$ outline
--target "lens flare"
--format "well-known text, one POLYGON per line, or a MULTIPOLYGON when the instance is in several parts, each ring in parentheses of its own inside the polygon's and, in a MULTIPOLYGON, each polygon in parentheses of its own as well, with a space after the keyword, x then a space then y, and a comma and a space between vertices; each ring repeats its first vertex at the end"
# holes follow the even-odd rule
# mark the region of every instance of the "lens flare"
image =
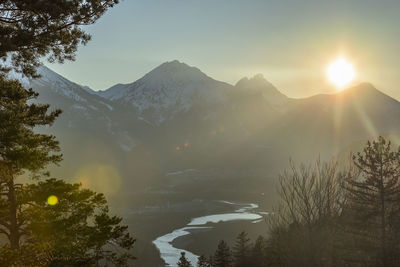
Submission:
POLYGON ((59 201, 57 196, 53 195, 52 195, 48 197, 47 200, 47 204, 51 206, 57 205, 59 201))
POLYGON ((118 193, 122 183, 122 179, 117 169, 113 165, 103 164, 90 164, 81 168, 75 175, 75 181, 82 184, 83 188, 87 188, 92 190, 106 194, 107 196, 111 196, 118 193))

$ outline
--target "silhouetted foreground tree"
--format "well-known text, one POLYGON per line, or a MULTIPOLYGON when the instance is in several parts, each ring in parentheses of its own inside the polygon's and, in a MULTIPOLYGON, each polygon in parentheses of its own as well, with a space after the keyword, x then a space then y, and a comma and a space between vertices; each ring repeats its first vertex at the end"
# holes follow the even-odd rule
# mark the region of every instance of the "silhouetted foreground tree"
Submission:
POLYGON ((57 163, 61 161, 60 149, 54 136, 35 133, 34 127, 51 125, 59 114, 60 110, 48 112, 49 105, 34 104, 38 94, 31 89, 26 89, 17 81, 9 81, 3 74, 11 69, 23 73, 28 77, 37 77, 35 69, 40 65, 39 59, 48 55, 48 60, 61 62, 74 59, 74 55, 80 43, 85 44, 90 40, 90 36, 82 30, 80 26, 94 23, 106 10, 119 2, 118 0, 54 0, 50 1, 6 0, 0 2, 0 58, 10 61, 0 65, 0 121, 0 234, 5 235, 9 242, 0 248, 0 266, 100 266, 100 262, 111 262, 119 267, 125 265, 132 256, 127 252, 135 243, 127 231, 127 227, 120 225, 121 218, 109 215, 106 201, 103 195, 81 189, 79 185, 75 185, 52 179, 32 185, 17 184, 15 179, 25 173, 37 179, 46 175, 45 168, 49 163, 57 163), (60 203, 45 204, 49 194, 57 194, 60 203))
POLYGON ((0 75, 0 188, 1 192, 0 207, 0 233, 6 235, 9 240, 12 249, 18 249, 21 236, 23 235, 23 231, 22 226, 24 222, 19 211, 17 195, 21 185, 15 183, 15 179, 20 175, 27 171, 35 173, 43 169, 50 163, 58 163, 61 159, 61 155, 56 153, 60 150, 54 136, 35 133, 32 128, 39 126, 47 126, 52 124, 60 113, 59 109, 48 113, 49 105, 44 105, 31 103, 31 101, 37 98, 38 94, 31 89, 27 90, 17 81, 9 81, 0 75))
POLYGON ((25 186, 21 202, 28 204, 24 211, 26 219, 26 230, 28 234, 27 242, 32 243, 48 244, 50 248, 48 256, 52 266, 85 266, 96 265, 103 260, 118 266, 126 265, 128 260, 133 258, 129 252, 135 241, 127 231, 127 226, 121 226, 122 217, 110 216, 106 200, 103 194, 96 193, 88 189, 82 189, 80 184, 70 184, 60 180, 50 179, 45 181, 25 186), (48 205, 45 200, 52 195, 57 196, 60 201, 55 205, 48 205))
POLYGON ((211 264, 204 255, 202 255, 198 258, 197 267, 209 267, 213 266, 211 264))
POLYGON ((347 255, 346 262, 352 262, 357 261, 363 265, 367 264, 377 266, 400 266, 400 152, 400 147, 396 152, 391 149, 391 143, 386 141, 382 136, 377 141, 369 142, 362 152, 353 158, 357 170, 347 174, 345 187, 348 201, 343 214, 346 219, 346 232, 357 242, 352 242, 353 247, 348 247, 347 252, 353 252, 347 255), (356 257, 356 251, 364 251, 360 257, 356 257))
POLYGON ((24 221, 23 226, 25 239, 19 250, 14 250, 6 246, 0 249, 0 266, 100 266, 102 262, 112 263, 118 266, 127 266, 128 260, 133 258, 129 252, 135 241, 129 234, 126 226, 120 225, 122 219, 118 217, 109 215, 106 201, 103 195, 87 189, 82 189, 80 184, 69 184, 61 180, 51 179, 42 182, 23 186, 20 191, 18 206, 21 211, 21 217, 24 221), (51 195, 57 196, 58 203, 54 205, 49 205, 46 200, 51 195), (28 249, 36 249, 29 253, 28 249))
POLYGON ((267 266, 266 265, 267 261, 266 256, 267 258, 266 251, 267 245, 266 240, 264 237, 260 236, 255 240, 253 247, 252 246, 251 251, 250 262, 251 262, 250 266, 257 267, 267 266))
POLYGON ((181 252, 181 256, 179 262, 177 263, 178 267, 192 267, 191 263, 187 260, 185 256, 185 252, 181 252))
POLYGON ((35 76, 35 68, 40 64, 39 59, 45 56, 51 61, 63 62, 65 59, 70 60, 74 60, 74 55, 80 43, 85 44, 90 40, 90 35, 84 32, 81 26, 84 25, 92 24, 110 8, 119 2, 119 0, 43 0, 39 1, 23 0, 4 0, 0 2, 0 58, 4 58, 11 55, 12 67, 28 76, 35 76))
POLYGON ((223 240, 221 240, 218 245, 217 249, 214 254, 213 261, 213 265, 211 266, 218 267, 227 267, 232 266, 232 254, 230 249, 227 243, 223 240))
POLYGON ((254 267, 261 266, 265 266, 266 261, 265 257, 266 241, 263 237, 259 236, 253 244, 248 237, 248 234, 243 230, 237 237, 237 239, 234 245, 234 250, 233 255, 228 245, 225 241, 221 240, 213 256, 211 256, 207 259, 203 254, 198 259, 197 267, 208 267, 231 266, 250 266, 254 267))
POLYGON ((6 80, 0 74, 0 233, 8 238, 9 242, 0 249, 0 266, 92 266, 103 259, 121 266, 127 263, 128 259, 133 257, 127 252, 132 246, 134 241, 127 232, 127 227, 120 225, 121 218, 109 215, 104 195, 87 190, 80 189, 80 185, 73 185, 53 179, 29 185, 18 184, 14 181, 26 171, 36 180, 46 175, 45 166, 50 163, 58 163, 61 159, 58 144, 54 136, 33 132, 35 126, 50 125, 59 114, 59 110, 48 112, 49 105, 35 104, 31 102, 39 95, 30 89, 24 89, 19 82, 6 80), (51 195, 56 195, 60 200, 58 204, 53 206, 46 204, 46 199, 51 195))
POLYGON ((241 267, 249 266, 250 264, 250 240, 248 237, 247 232, 243 231, 237 236, 235 246, 234 244, 233 250, 234 266, 241 267))

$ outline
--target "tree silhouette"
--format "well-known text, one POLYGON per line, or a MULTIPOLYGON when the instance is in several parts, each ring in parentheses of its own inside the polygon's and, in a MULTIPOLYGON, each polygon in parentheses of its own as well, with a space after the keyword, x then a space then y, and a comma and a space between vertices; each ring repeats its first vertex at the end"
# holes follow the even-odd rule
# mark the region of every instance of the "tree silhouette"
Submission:
POLYGON ((66 59, 72 61, 79 44, 86 44, 90 39, 90 35, 84 32, 81 26, 92 24, 110 8, 119 2, 118 0, 76 0, 72 1, 62 0, 42 1, 20 0, 5 0, 0 2, 0 30, 1 34, 0 51, 0 58, 4 58, 11 55, 12 68, 23 73, 28 76, 35 76, 35 68, 40 64, 39 60, 46 55, 50 61, 57 61, 61 63, 66 59))
POLYGON ((251 250, 251 254, 250 255, 252 264, 251 266, 255 267, 262 266, 266 266, 266 241, 264 237, 260 236, 255 240, 255 241, 253 246, 251 250))
POLYGON ((177 262, 178 267, 192 267, 191 263, 187 260, 185 256, 185 252, 181 252, 181 256, 178 263, 177 262))
POLYGON ((223 240, 221 240, 218 245, 217 249, 214 254, 213 261, 213 266, 216 267, 228 267, 232 266, 232 255, 229 247, 227 243, 223 240))
POLYGON ((202 255, 198 258, 197 267, 211 267, 211 265, 207 259, 204 255, 202 255))
POLYGON ((50 179, 43 182, 24 186, 24 193, 23 202, 28 204, 24 210, 24 216, 26 223, 27 238, 29 243, 50 244, 51 265, 66 266, 84 264, 88 266, 97 265, 102 260, 121 266, 127 265, 127 261, 133 258, 129 252, 135 241, 127 231, 127 226, 121 225, 122 218, 109 215, 109 209, 104 195, 87 189, 82 189, 80 184, 69 184, 62 180, 50 179), (48 205, 47 197, 54 194, 58 199, 58 203, 54 205, 48 205))
POLYGON ((268 260, 273 264, 280 266, 321 266, 334 264, 335 260, 334 252, 338 229, 336 226, 336 221, 342 210, 344 198, 339 173, 337 169, 337 162, 332 162, 323 164, 318 160, 315 164, 307 166, 303 165, 296 167, 292 164, 290 169, 281 174, 279 191, 281 202, 277 209, 269 216, 270 230, 270 235, 268 241, 268 260))
POLYGON ((236 241, 233 250, 234 266, 242 267, 247 266, 249 265, 250 257, 249 258, 251 244, 250 243, 250 239, 248 238, 248 234, 244 231, 243 231, 237 236, 236 241))
MULTIPOLYGON (((348 172, 345 187, 348 193, 348 204, 345 211, 348 218, 349 229, 354 238, 359 241, 355 250, 363 250, 368 257, 369 263, 378 266, 398 266, 400 262, 398 255, 400 252, 399 244, 400 232, 400 148, 396 151, 392 150, 390 142, 386 141, 382 136, 377 141, 368 142, 364 150, 353 157, 353 161, 356 167, 356 171, 348 172)), ((363 263, 367 257, 362 257, 363 263)))
POLYGON ((61 159, 58 143, 52 135, 34 133, 33 128, 39 126, 47 126, 52 124, 60 113, 59 109, 48 113, 49 105, 34 104, 31 101, 37 98, 38 94, 31 89, 25 90, 19 82, 5 80, 4 76, 0 76, 0 187, 1 191, 0 210, 0 233, 6 235, 10 242, 11 248, 15 249, 19 248, 20 237, 24 234, 21 228, 22 223, 18 210, 18 189, 22 186, 19 184, 15 184, 15 179, 20 175, 27 171, 35 173, 42 170, 50 163, 58 163, 61 159))

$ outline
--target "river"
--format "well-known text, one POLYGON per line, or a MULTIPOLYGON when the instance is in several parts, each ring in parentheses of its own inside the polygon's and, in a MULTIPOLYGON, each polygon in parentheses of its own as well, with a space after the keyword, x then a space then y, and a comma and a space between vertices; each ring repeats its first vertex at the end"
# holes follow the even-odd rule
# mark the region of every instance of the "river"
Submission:
POLYGON ((177 248, 172 245, 172 242, 179 237, 191 234, 189 230, 206 229, 213 228, 212 224, 220 222, 224 222, 242 220, 247 220, 256 223, 262 221, 263 216, 260 214, 265 214, 265 212, 255 212, 254 210, 258 208, 258 205, 251 203, 247 204, 224 201, 220 201, 220 202, 238 207, 240 207, 233 212, 229 213, 215 214, 194 218, 186 225, 167 234, 159 237, 152 242, 157 247, 160 252, 161 257, 165 262, 167 266, 176 266, 183 251, 188 261, 190 261, 193 266, 197 266, 197 260, 199 256, 189 251, 177 248))

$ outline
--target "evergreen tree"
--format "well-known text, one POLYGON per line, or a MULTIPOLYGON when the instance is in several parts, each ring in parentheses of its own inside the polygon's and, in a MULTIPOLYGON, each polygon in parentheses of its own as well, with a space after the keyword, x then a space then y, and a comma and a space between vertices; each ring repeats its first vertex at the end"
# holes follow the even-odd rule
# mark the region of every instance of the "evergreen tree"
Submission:
POLYGON ((178 267, 190 267, 192 266, 191 263, 187 260, 185 256, 185 252, 181 252, 181 256, 179 262, 177 263, 178 265, 178 267))
POLYGON ((197 267, 209 267, 212 265, 210 265, 208 260, 207 259, 204 255, 202 255, 198 258, 197 267))
POLYGON ((99 262, 105 260, 118 266, 126 266, 129 259, 133 259, 129 251, 132 247, 135 241, 127 231, 127 226, 121 225, 122 218, 109 215, 109 209, 104 195, 87 189, 82 189, 80 184, 70 184, 61 180, 49 179, 45 181, 24 186, 21 199, 23 210, 23 218, 25 222, 25 231, 27 235, 27 243, 48 244, 50 248, 51 266, 74 266, 78 265, 91 266, 99 266, 99 262), (57 202, 52 203, 48 200, 49 196, 57 197, 57 202))
POLYGON ((400 262, 398 256, 400 252, 399 244, 400 236, 400 148, 396 151, 391 150, 391 143, 386 141, 382 136, 377 141, 368 142, 362 153, 359 153, 352 158, 357 169, 353 172, 349 172, 346 181, 346 189, 348 193, 348 204, 345 210, 345 215, 350 218, 348 226, 351 233, 358 242, 355 245, 354 251, 363 251, 364 253, 360 260, 363 262, 367 259, 367 264, 372 264, 375 266, 399 266, 400 262))
POLYGON ((251 262, 252 262, 251 266, 256 267, 266 266, 265 254, 266 250, 266 241, 264 237, 260 236, 256 239, 256 240, 251 250, 251 262))
POLYGON ((215 252, 213 259, 213 266, 216 267, 228 267, 232 266, 232 257, 230 249, 227 243, 223 240, 221 240, 218 245, 217 249, 215 252))
POLYGON ((215 266, 214 263, 214 258, 211 254, 208 259, 208 267, 214 267, 215 266))
POLYGON ((133 257, 129 251, 132 247, 135 241, 129 234, 126 226, 121 225, 121 218, 109 215, 107 203, 103 195, 86 189, 82 189, 80 184, 70 184, 60 180, 50 179, 43 182, 23 186, 19 191, 19 199, 20 219, 23 223, 24 240, 19 249, 12 249, 7 246, 0 248, 0 266, 99 266, 102 261, 112 263, 117 266, 126 266, 133 257))
POLYGON ((11 54, 12 68, 21 71, 28 76, 35 76, 35 69, 39 64, 39 60, 46 55, 50 62, 57 61, 62 63, 66 59, 72 61, 79 44, 85 44, 90 40, 90 36, 80 26, 92 24, 110 8, 119 2, 118 0, 76 0, 72 1, 68 0, 35 1, 27 0, 3 0, 0 4, 0 58, 5 58, 11 54))
POLYGON ((23 223, 19 211, 17 195, 21 185, 15 183, 15 179, 20 175, 27 171, 37 173, 50 163, 58 163, 61 159, 58 142, 53 135, 40 134, 33 131, 33 127, 51 125, 60 113, 59 109, 48 113, 49 105, 35 104, 30 101, 37 99, 38 94, 31 89, 27 90, 17 81, 9 81, 0 75, 0 187, 1 191, 0 210, 0 233, 5 235, 9 240, 12 249, 18 249, 21 237, 24 233, 21 227, 23 223))
POLYGON ((244 231, 243 231, 237 236, 236 241, 233 250, 234 266, 240 267, 244 267, 249 265, 249 261, 250 243, 250 239, 248 238, 248 234, 244 231))

